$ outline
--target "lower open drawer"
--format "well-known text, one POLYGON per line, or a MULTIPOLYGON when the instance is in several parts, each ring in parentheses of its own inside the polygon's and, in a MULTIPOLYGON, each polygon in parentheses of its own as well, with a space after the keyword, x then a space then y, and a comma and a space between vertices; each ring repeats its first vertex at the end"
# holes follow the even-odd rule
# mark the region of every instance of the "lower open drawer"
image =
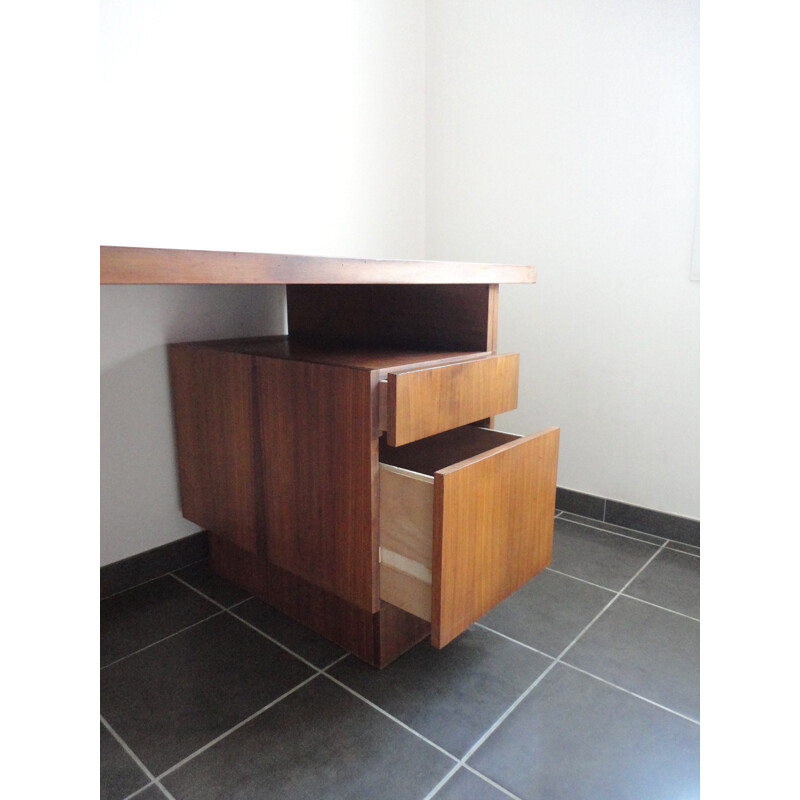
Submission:
POLYGON ((559 431, 554 427, 526 437, 474 426, 465 426, 395 448, 380 442, 380 598, 430 622, 432 645, 442 647, 549 564, 551 558, 559 431))

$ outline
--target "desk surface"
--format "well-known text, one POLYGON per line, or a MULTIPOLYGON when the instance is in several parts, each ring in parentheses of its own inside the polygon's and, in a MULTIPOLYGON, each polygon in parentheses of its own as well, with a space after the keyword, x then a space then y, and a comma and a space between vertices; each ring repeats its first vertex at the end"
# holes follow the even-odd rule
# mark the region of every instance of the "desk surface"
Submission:
POLYGON ((216 251, 100 246, 100 284, 474 284, 535 283, 536 269, 530 266, 427 261, 380 260, 216 251))

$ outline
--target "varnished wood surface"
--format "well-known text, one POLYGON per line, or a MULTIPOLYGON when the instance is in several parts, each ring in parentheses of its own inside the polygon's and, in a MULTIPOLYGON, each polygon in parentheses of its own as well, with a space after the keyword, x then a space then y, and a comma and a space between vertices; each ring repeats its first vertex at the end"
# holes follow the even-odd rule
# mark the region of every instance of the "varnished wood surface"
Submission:
POLYGON ((373 465, 377 471, 377 442, 372 435, 371 377, 370 372, 311 363, 258 357, 254 359, 260 425, 259 440, 264 454, 262 490, 267 524, 267 549, 271 562, 372 613, 380 608, 377 581, 377 535, 374 531, 373 465))
POLYGON ((258 471, 256 450, 254 445, 255 417, 252 390, 252 359, 244 355, 188 346, 174 345, 169 347, 169 356, 182 511, 186 518, 209 530, 224 531, 241 547, 253 553, 260 552, 261 511, 257 487, 258 471))
POLYGON ((448 365, 437 365, 405 371, 391 371, 388 375, 386 426, 387 442, 392 446, 398 446, 514 409, 517 405, 519 360, 518 354, 508 354, 448 365))
POLYGON ((350 346, 365 346, 388 345, 392 347, 440 350, 495 351, 497 285, 456 285, 333 285, 311 286, 291 285, 286 288, 289 335, 336 342, 350 346))
POLYGON ((303 361, 334 366, 342 366, 371 371, 376 370, 382 374, 391 369, 402 369, 428 366, 436 364, 470 360, 489 354, 483 351, 446 350, 426 348, 414 348, 371 345, 347 346, 323 340, 314 340, 286 335, 264 337, 254 337, 203 342, 196 344, 228 351, 288 360, 303 361))
POLYGON ((442 647, 498 603, 547 566, 551 558, 559 434, 557 427, 522 438, 440 470, 435 474, 431 640, 434 646, 442 647))
POLYGON ((535 268, 526 266, 425 261, 379 260, 239 252, 109 246, 100 246, 100 284, 378 284, 487 284, 535 282, 535 268))
POLYGON ((468 426, 398 448, 382 445, 380 457, 397 462, 391 466, 381 465, 381 597, 430 622, 433 646, 442 647, 547 565, 551 557, 559 430, 554 428, 526 437, 468 426), (433 486, 426 473, 432 473, 433 486))

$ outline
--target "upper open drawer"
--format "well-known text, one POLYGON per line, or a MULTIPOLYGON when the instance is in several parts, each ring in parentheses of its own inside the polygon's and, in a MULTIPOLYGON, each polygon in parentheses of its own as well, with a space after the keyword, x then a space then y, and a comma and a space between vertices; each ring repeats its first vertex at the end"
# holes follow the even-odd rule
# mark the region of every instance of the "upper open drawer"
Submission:
POLYGON ((381 426, 386 430, 388 445, 395 447, 511 410, 517 407, 519 360, 519 354, 485 356, 475 360, 423 368, 389 372, 386 381, 381 384, 379 397, 381 426))

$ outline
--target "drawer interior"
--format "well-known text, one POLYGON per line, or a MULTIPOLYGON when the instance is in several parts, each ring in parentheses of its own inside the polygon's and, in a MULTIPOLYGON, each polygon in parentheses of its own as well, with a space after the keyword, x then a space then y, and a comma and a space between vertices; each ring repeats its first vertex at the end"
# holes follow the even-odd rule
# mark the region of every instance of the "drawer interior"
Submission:
POLYGON ((518 435, 476 426, 468 425, 457 428, 397 447, 389 447, 384 436, 380 438, 379 463, 431 476, 439 470, 456 463, 481 454, 493 448, 520 438, 518 435))
POLYGON ((382 437, 380 449, 380 566, 381 598, 423 619, 431 620, 431 602, 434 514, 434 473, 448 466, 480 455, 498 446, 522 438, 517 435, 474 426, 465 426, 397 447, 389 447, 382 437))

